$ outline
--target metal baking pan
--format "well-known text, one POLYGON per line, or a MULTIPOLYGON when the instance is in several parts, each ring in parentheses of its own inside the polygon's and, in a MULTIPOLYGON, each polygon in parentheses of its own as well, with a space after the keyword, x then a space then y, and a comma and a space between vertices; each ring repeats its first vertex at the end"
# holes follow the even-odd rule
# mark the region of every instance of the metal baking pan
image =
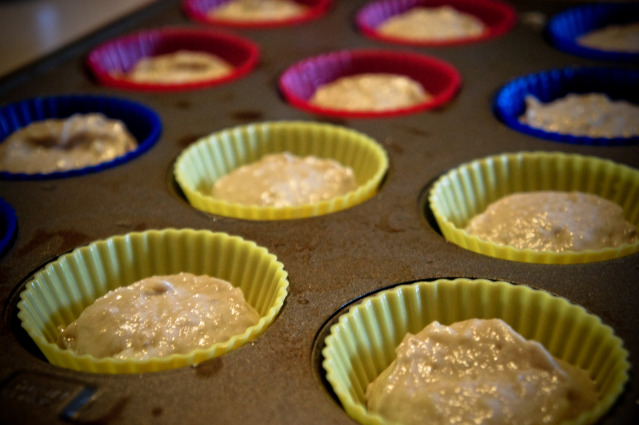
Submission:
MULTIPOLYGON (((515 28, 503 36, 478 43, 444 47, 398 47, 371 40, 359 34, 352 20, 365 1, 337 1, 325 16, 303 25, 279 28, 226 30, 254 40, 261 48, 260 64, 248 76, 224 85, 193 91, 154 93, 117 90, 98 85, 85 66, 86 55, 98 44, 134 30, 167 26, 202 26, 187 19, 178 0, 161 1, 0 80, 0 95, 3 103, 44 95, 79 93, 116 95, 143 103, 157 111, 163 122, 163 133, 155 146, 139 158, 100 172, 71 178, 34 181, 0 181, 0 195, 14 207, 18 220, 18 233, 0 261, 0 299, 3 309, 0 337, 0 423, 35 424, 73 423, 78 424, 184 423, 221 424, 353 424, 324 383, 320 350, 329 325, 346 305, 371 292, 405 282, 450 277, 486 278, 511 282, 545 290, 568 299, 602 318, 624 341, 633 365, 639 364, 638 291, 639 256, 635 254, 611 261, 577 265, 547 265, 510 262, 469 252, 444 240, 429 214, 425 199, 430 184, 441 174, 463 162, 501 152, 536 150, 583 153, 639 168, 639 146, 581 146, 544 140, 513 131, 495 118, 490 107, 497 90, 510 79, 541 70, 577 65, 597 65, 633 68, 633 64, 606 64, 558 51, 545 41, 542 31, 543 20, 571 6, 571 2, 511 1, 519 16, 515 28), (74 372, 50 365, 19 325, 16 304, 25 281, 36 270, 63 253, 96 240, 133 231, 169 227, 219 230, 252 240, 277 255, 289 274, 290 293, 280 314, 267 331, 251 343, 199 366, 143 375, 102 375, 74 372), (199 212, 188 205, 173 180, 172 167, 179 152, 203 135, 240 124, 274 120, 308 120, 338 124, 363 132, 379 141, 390 155, 390 169, 378 194, 361 205, 333 214, 307 219, 265 222, 232 219, 199 212), (328 118, 311 115, 288 105, 277 92, 277 79, 288 66, 307 57, 344 48, 383 48, 418 52, 442 59, 459 69, 464 82, 458 95, 445 107, 411 115, 373 120, 328 118)), ((632 424, 639 418, 639 377, 632 369, 629 384, 600 424, 632 424)))

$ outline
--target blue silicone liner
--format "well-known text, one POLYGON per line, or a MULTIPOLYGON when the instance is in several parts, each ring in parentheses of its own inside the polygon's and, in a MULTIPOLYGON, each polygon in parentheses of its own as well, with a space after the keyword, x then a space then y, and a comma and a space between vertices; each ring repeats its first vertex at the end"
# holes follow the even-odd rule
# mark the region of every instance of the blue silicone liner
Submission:
POLYGON ((0 198, 0 257, 4 254, 12 240, 17 228, 17 216, 12 206, 2 198, 0 198))
POLYGON ((594 3, 571 8, 554 16, 549 20, 545 30, 545 35, 549 43, 560 50, 573 55, 604 61, 627 62, 639 62, 639 53, 607 51, 588 47, 577 44, 576 39, 587 32, 610 25, 629 23, 639 21, 639 2, 631 3, 594 3))
POLYGON ((0 179, 11 180, 36 180, 71 177, 96 172, 119 165, 139 156, 152 147, 159 138, 162 126, 161 121, 157 113, 148 107, 141 104, 120 98, 90 95, 60 95, 48 97, 39 97, 20 101, 3 106, 0 110, 0 141, 4 140, 13 132, 34 122, 54 118, 66 118, 76 113, 100 112, 112 119, 118 119, 123 121, 130 133, 136 138, 137 148, 124 155, 109 161, 79 169, 46 173, 12 173, 0 170, 0 179))
POLYGON ((599 137, 597 138, 556 133, 534 128, 520 122, 519 118, 525 111, 525 95, 533 95, 543 102, 549 102, 572 93, 604 93, 613 100, 625 100, 635 104, 639 104, 639 70, 596 67, 570 67, 531 74, 514 79, 509 82, 499 90, 494 100, 493 109, 497 118, 513 129, 523 133, 547 140, 576 144, 612 146, 626 145, 639 142, 639 136, 608 138, 599 137))

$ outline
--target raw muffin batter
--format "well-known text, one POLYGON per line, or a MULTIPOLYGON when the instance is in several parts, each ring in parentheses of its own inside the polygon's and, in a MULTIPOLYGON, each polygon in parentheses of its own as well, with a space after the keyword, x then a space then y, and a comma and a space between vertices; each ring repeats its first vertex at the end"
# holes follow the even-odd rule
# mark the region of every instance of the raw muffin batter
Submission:
POLYGON ((299 157, 284 151, 284 153, 266 155, 257 162, 243 166, 219 179, 214 185, 212 192, 213 197, 229 202, 247 205, 283 207, 316 203, 343 195, 357 188, 357 183, 352 169, 344 166, 332 159, 324 159, 313 156, 299 157))
POLYGON ((233 66, 217 56, 209 53, 203 52, 181 50, 173 53, 169 53, 140 59, 124 77, 133 81, 144 83, 152 83, 171 84, 204 81, 223 77, 233 72, 233 66))
POLYGON ((548 103, 542 103, 533 96, 526 96, 526 114, 520 117, 521 122, 532 127, 561 134, 569 134, 577 136, 598 137, 621 137, 626 138, 639 136, 639 106, 623 100, 615 101, 610 100, 606 95, 600 93, 578 94, 573 93, 548 103))
POLYGON ((622 25, 610 25, 587 33, 577 38, 577 44, 596 49, 607 51, 630 52, 639 52, 639 22, 622 25))
POLYGON ((257 21, 280 20, 294 18, 305 14, 309 9, 308 7, 292 0, 230 0, 210 10, 208 14, 210 17, 219 18, 236 21, 257 21))
POLYGON ((397 358, 366 389, 368 411, 378 413, 389 420, 404 425, 430 424, 437 425, 462 424, 496 424, 540 425, 557 424, 594 406, 597 399, 596 388, 585 371, 552 357, 541 344, 525 339, 500 319, 472 319, 447 326, 434 322, 415 335, 407 334, 396 350, 397 358))
POLYGON ((486 27, 481 20, 472 15, 461 12, 449 6, 431 8, 423 7, 414 7, 405 12, 392 16, 380 24, 376 29, 379 34, 417 41, 440 40, 446 40, 459 38, 476 37, 486 31, 486 27))
POLYGON ((49 119, 35 122, 14 132, 0 144, 0 171, 15 173, 47 173, 77 169, 109 161, 121 156, 136 148, 135 138, 129 133, 122 121, 109 119, 100 113, 90 113, 88 114, 75 114, 67 119, 49 119))
POLYGON ((431 97, 419 83, 406 76, 391 74, 361 74, 339 78, 333 82, 320 86, 314 93, 309 102, 315 105, 338 110, 357 111, 385 111, 411 107, 428 101, 431 97))
POLYGON ((484 213, 478 215, 471 219, 466 228, 466 232, 498 244, 510 246, 521 249, 531 249, 539 251, 572 251, 595 250, 636 242, 638 238, 637 229, 624 218, 622 208, 617 204, 592 194, 577 192, 541 191, 535 192, 517 193, 507 196, 489 205, 484 213))
POLYGON ((208 348, 218 342, 223 342, 235 335, 242 334, 247 328, 256 324, 260 316, 245 300, 241 290, 223 280, 207 276, 197 276, 187 273, 175 275, 150 277, 125 287, 121 287, 107 293, 85 309, 77 320, 61 331, 61 345, 79 354, 90 354, 97 358, 110 357, 125 359, 143 359, 166 356, 175 353, 186 353, 195 349, 208 348))

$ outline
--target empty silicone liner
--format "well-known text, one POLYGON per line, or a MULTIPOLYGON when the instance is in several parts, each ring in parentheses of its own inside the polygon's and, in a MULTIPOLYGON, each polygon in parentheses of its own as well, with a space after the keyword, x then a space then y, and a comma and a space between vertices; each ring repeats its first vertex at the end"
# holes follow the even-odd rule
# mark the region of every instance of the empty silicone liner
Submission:
POLYGON ((591 145, 621 145, 639 142, 639 136, 625 137, 589 137, 581 135, 562 134, 532 127, 520 122, 519 118, 525 113, 526 109, 525 99, 528 94, 534 96, 544 104, 564 97, 570 94, 604 93, 612 100, 624 100, 639 106, 639 70, 596 67, 570 67, 539 72, 516 78, 504 85, 498 92, 494 101, 494 112, 497 118, 513 129, 525 134, 544 139, 560 142, 591 145))
POLYGON ((14 208, 4 199, 0 197, 0 256, 2 256, 8 248, 17 229, 17 218, 14 208))
POLYGON ((382 50, 344 50, 321 55, 298 62, 286 70, 279 79, 279 87, 286 100, 295 107, 314 114, 350 118, 378 118, 409 114, 443 106, 450 101, 459 90, 461 83, 461 76, 453 66, 439 59, 420 54, 382 50), (309 101, 317 88, 342 77, 365 73, 384 73, 406 76, 418 82, 432 96, 429 100, 411 107, 381 111, 368 112, 333 109, 312 105, 309 101))
POLYGON ((639 18, 639 3, 635 2, 629 3, 608 3, 601 2, 576 6, 555 15, 549 20, 545 31, 546 37, 551 44, 558 49, 570 54, 597 60, 617 62, 639 62, 639 52, 637 47, 632 51, 604 50, 586 46, 579 42, 578 38, 592 31, 599 30, 612 25, 622 25, 636 23, 639 18))
POLYGON ((370 38, 385 42, 410 45, 437 46, 443 46, 478 42, 500 36, 511 30, 516 22, 516 14, 513 8, 505 3, 489 0, 382 0, 369 3, 358 11, 356 18, 356 24, 360 32, 370 38), (414 37, 393 36, 381 33, 377 30, 380 24, 392 17, 406 12, 415 7, 436 8, 442 6, 449 6, 460 12, 471 15, 481 20, 485 27, 484 31, 478 35, 451 38, 429 39, 418 39, 414 37))
POLYGON ((388 168, 388 157, 386 152, 375 140, 360 132, 334 125, 308 122, 282 122, 259 123, 236 127, 214 133, 198 141, 182 152, 177 159, 174 171, 176 180, 189 202, 194 208, 210 213, 230 217, 253 220, 283 220, 318 216, 346 209, 366 201, 375 194, 388 168), (226 202, 209 196, 216 180, 243 165, 255 162, 266 154, 288 152, 298 156, 314 156, 333 159, 344 165, 352 168, 359 187, 341 196, 312 204, 288 207, 252 206, 226 202))
POLYGON ((524 337, 541 343, 552 355, 587 371, 591 379, 595 382, 600 398, 595 407, 575 419, 564 423, 583 425, 594 423, 609 409, 621 393, 628 379, 629 364, 622 340, 596 316, 562 298, 554 296, 546 292, 503 282, 464 279, 442 280, 424 281, 395 287, 366 298, 340 317, 325 340, 323 365, 327 379, 348 415, 360 423, 381 425, 387 423, 380 415, 367 412, 365 394, 367 386, 395 359, 395 350, 407 332, 416 333, 435 320, 445 325, 473 318, 498 318, 503 320, 524 337))
POLYGON ((180 28, 164 28, 139 31, 107 42, 97 47, 89 54, 86 62, 100 84, 120 89, 154 91, 192 90, 213 86, 230 82, 246 75, 255 67, 259 59, 259 49, 252 41, 238 36, 208 29, 180 28), (132 81, 124 76, 142 58, 178 52, 176 51, 189 51, 209 53, 223 59, 233 67, 233 71, 220 77, 208 78, 203 80, 178 83, 157 83, 132 81))
POLYGON ((58 95, 60 96, 39 97, 8 104, 0 108, 0 140, 4 140, 13 132, 37 121, 67 118, 74 114, 101 113, 111 119, 121 120, 136 140, 137 146, 134 150, 110 161, 77 169, 47 173, 12 173, 0 170, 0 178, 10 180, 33 180, 59 178, 75 176, 96 172, 119 165, 139 156, 152 147, 160 137, 162 126, 159 116, 154 110, 142 104, 121 98, 91 95, 58 95))
POLYGON ((247 20, 232 20, 210 14, 216 7, 233 0, 184 0, 182 5, 185 12, 190 18, 198 22, 209 24, 229 27, 248 28, 265 28, 297 25, 323 17, 333 4, 333 0, 297 0, 296 2, 308 8, 304 12, 298 15, 277 19, 270 18, 247 20))
POLYGON ((549 190, 560 191, 577 191, 594 194, 620 205, 627 221, 639 228, 639 170, 608 160, 595 157, 555 152, 520 152, 495 155, 465 163, 447 172, 436 181, 429 194, 429 204, 442 233, 447 240, 471 251, 497 258, 530 263, 562 264, 585 263, 612 259, 639 252, 639 242, 597 250, 555 252, 520 249, 494 243, 470 234, 464 230, 469 220, 484 211, 489 204, 507 195, 520 192, 549 190))
POLYGON ((24 328, 52 365, 87 372, 117 374, 154 372, 197 364, 231 351, 254 339, 270 325, 282 307, 288 288, 287 273, 275 256, 253 242, 231 235, 203 230, 181 229, 167 229, 131 233, 94 242, 86 246, 78 248, 48 264, 28 281, 20 297, 18 316, 24 328), (226 280, 241 289, 247 302, 262 316, 257 324, 225 342, 215 344, 207 349, 198 349, 185 354, 177 354, 143 360, 135 359, 96 358, 89 355, 78 355, 57 345, 58 327, 67 325, 76 319, 85 308, 110 290, 125 286, 150 276, 175 274, 187 272, 197 275, 206 275, 226 280))

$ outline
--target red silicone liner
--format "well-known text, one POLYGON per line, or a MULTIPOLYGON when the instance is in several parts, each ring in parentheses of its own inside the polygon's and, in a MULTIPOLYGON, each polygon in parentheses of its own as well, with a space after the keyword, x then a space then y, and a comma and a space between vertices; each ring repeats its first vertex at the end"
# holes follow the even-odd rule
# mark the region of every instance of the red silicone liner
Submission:
POLYGON ((107 42, 94 49, 87 58, 87 64, 100 84, 121 89, 147 91, 173 91, 198 89, 223 84, 237 79, 249 73, 256 65, 259 59, 259 50, 256 44, 246 39, 234 35, 203 29, 171 28, 163 28, 136 32, 107 42), (158 83, 144 83, 132 81, 112 74, 114 72, 127 73, 137 61, 144 57, 174 52, 179 50, 186 50, 206 52, 217 55, 234 66, 234 71, 226 76, 193 82, 164 84, 158 83))
POLYGON ((410 114, 439 107, 450 101, 458 91, 461 85, 461 76, 453 66, 439 59, 419 54, 378 50, 352 50, 333 52, 304 60, 288 68, 279 78, 279 88, 285 99, 295 107, 314 114, 346 118, 378 118, 410 114), (362 112, 324 108, 308 103, 317 88, 338 78, 363 73, 389 73, 407 76, 420 83, 432 97, 427 101, 411 107, 381 111, 366 111, 362 112))
POLYGON ((198 22, 215 25, 238 28, 267 28, 289 26, 296 25, 319 18, 324 15, 333 4, 333 0, 298 0, 297 2, 309 7, 307 13, 296 17, 284 19, 276 20, 235 21, 208 16, 208 12, 215 7, 230 0, 184 0, 182 4, 183 9, 188 17, 198 22))
POLYGON ((372 2, 360 9, 355 18, 356 24, 361 33, 370 38, 385 42, 416 46, 444 46, 474 43, 503 35, 513 28, 517 19, 515 10, 507 4, 491 0, 383 0, 372 2), (380 34, 376 29, 381 23, 392 16, 402 13, 416 6, 429 7, 437 7, 445 5, 451 6, 459 11, 473 15, 481 20, 486 25, 487 30, 478 36, 438 40, 412 40, 380 34))

